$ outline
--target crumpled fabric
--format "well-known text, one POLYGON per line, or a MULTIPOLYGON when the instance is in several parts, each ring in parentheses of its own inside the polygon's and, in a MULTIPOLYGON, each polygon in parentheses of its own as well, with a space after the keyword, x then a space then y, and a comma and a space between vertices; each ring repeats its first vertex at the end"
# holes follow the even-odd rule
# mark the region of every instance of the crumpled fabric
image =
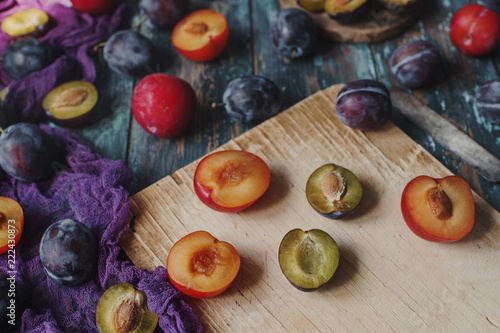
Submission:
MULTIPOLYGON (((55 164, 56 175, 47 180, 36 183, 26 183, 13 179, 0 170, 0 196, 9 197, 19 202, 25 214, 25 222, 21 239, 15 248, 16 281, 27 296, 27 310, 22 314, 19 332, 34 333, 98 332, 95 320, 95 314, 98 301, 104 290, 116 283, 127 282, 146 293, 148 300, 148 307, 159 316, 159 325, 166 332, 203 332, 201 324, 178 290, 168 280, 168 275, 164 267, 159 267, 153 272, 142 271, 127 261, 120 261, 118 257, 120 252, 119 241, 121 235, 127 227, 131 202, 126 189, 132 181, 132 173, 124 162, 105 159, 94 153, 75 135, 65 130, 43 125, 39 125, 67 152, 67 164, 55 164), (40 241, 45 230, 51 224, 65 218, 71 218, 88 226, 98 240, 98 259, 97 270, 90 281, 78 286, 66 286, 55 284, 45 273, 39 255, 40 241)), ((8 257, 3 253, 0 257, 0 272, 8 273, 8 257)))
MULTIPOLYGON (((0 4, 0 21, 18 11, 33 8, 38 8, 48 13, 51 18, 51 27, 46 34, 38 39, 51 45, 56 55, 55 61, 47 67, 18 80, 14 80, 5 73, 2 66, 0 69, 0 89, 8 87, 10 92, 6 97, 5 102, 21 112, 23 121, 35 123, 45 121, 45 115, 41 106, 43 99, 50 90, 58 85, 71 80, 81 80, 92 82, 96 79, 96 73, 93 47, 101 42, 105 42, 112 34, 118 30, 125 28, 125 23, 130 15, 129 8, 123 3, 110 15, 93 16, 85 14, 81 14, 74 10, 52 0, 17 0, 13 6, 9 0, 4 4, 5 0, 0 4)), ((14 41, 2 31, 0 35, 0 50, 2 54, 6 47, 14 41)))
MULTIPOLYGON (((127 189, 132 179, 131 171, 123 161, 113 161, 93 153, 79 137, 64 129, 60 129, 41 124, 41 128, 48 133, 65 153, 65 160, 53 164, 55 174, 49 179, 35 183, 24 183, 9 176, 0 168, 0 196, 10 197, 19 202, 25 214, 25 222, 21 239, 15 248, 15 261, 16 281, 26 296, 26 310, 15 313, 22 318, 15 332, 39 333, 98 332, 95 321, 95 314, 97 303, 104 290, 116 283, 127 282, 146 293, 148 300, 148 307, 159 316, 159 327, 166 332, 203 332, 200 321, 178 291, 169 281, 166 269, 162 266, 151 272, 140 270, 129 261, 120 260, 119 238, 127 227, 131 202, 127 189), (79 286, 63 286, 55 284, 45 273, 39 257, 40 240, 46 228, 51 224, 65 218, 71 218, 87 225, 98 239, 98 257, 97 268, 91 280, 79 286)), ((61 55, 48 67, 19 80, 10 79, 0 66, 0 88, 10 87, 5 102, 22 111, 23 122, 40 123, 43 119, 42 100, 53 87, 66 81, 80 79, 93 82, 96 74, 91 48, 98 43, 104 41, 113 33, 122 28, 128 14, 126 5, 120 5, 112 14, 95 17, 79 13, 52 0, 2 0, 0 4, 0 20, 19 10, 34 7, 44 10, 55 20, 55 26, 39 39, 50 43, 61 55)), ((10 270, 7 254, 0 254, 0 272, 5 273, 10 270)), ((8 36, 0 31, 0 53, 12 42, 8 36)), ((0 332, 8 332, 6 328, 1 327, 0 332)))

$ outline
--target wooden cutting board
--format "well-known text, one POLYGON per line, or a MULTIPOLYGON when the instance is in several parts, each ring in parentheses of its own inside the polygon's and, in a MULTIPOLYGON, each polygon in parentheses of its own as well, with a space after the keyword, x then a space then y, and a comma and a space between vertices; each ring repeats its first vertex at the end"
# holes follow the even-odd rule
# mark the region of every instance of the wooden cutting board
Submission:
MULTIPOLYGON (((381 42, 398 36, 411 27, 420 18, 423 7, 414 10, 411 14, 397 15, 385 9, 373 1, 375 3, 369 13, 360 21, 349 24, 343 24, 329 17, 327 13, 323 11, 312 12, 306 11, 314 20, 322 38, 339 42, 352 42, 356 43, 375 42, 381 42)), ((297 0, 280 0, 281 9, 292 8, 296 8, 306 10, 300 5, 297 0)))
POLYGON ((194 194, 192 180, 198 160, 132 196, 134 221, 121 239, 121 245, 134 264, 141 268, 151 270, 160 265, 165 266, 169 250, 176 241, 188 233, 198 230, 205 230, 235 246, 242 259, 241 269, 233 284, 222 295, 209 299, 188 299, 208 332, 421 332, 497 332, 500 328, 500 214, 475 193, 476 221, 473 230, 464 240, 449 244, 438 244, 422 240, 412 233, 403 220, 400 209, 401 192, 408 181, 421 174, 440 177, 451 174, 445 167, 392 123, 376 131, 362 132, 343 125, 335 116, 334 104, 341 85, 337 85, 317 93, 224 145, 219 149, 241 149, 255 153, 264 159, 271 169, 272 177, 269 189, 254 205, 240 213, 218 213, 203 205, 194 194), (341 254, 340 264, 332 280, 321 289, 313 292, 302 292, 294 288, 281 273, 277 259, 278 246, 283 236, 293 228, 309 229, 318 228, 328 232, 338 243, 341 254), (308 204, 305 194, 305 182, 313 170, 326 163, 336 163, 349 169, 357 175, 363 186, 363 197, 358 211, 349 219, 333 221, 319 215, 308 204))

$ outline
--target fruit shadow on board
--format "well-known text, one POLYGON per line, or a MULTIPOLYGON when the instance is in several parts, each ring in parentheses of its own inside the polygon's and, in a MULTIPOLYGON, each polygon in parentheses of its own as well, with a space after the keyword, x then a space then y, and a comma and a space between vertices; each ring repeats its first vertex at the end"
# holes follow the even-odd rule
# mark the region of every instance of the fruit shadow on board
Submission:
POLYGON ((319 288, 318 291, 324 290, 327 291, 333 291, 340 288, 350 282, 356 279, 358 266, 358 260, 355 254, 351 248, 344 246, 339 246, 339 250, 340 256, 339 264, 336 271, 331 280, 319 288))
POLYGON ((374 209, 378 204, 378 193, 373 187, 371 183, 364 177, 358 175, 359 180, 362 186, 362 195, 361 200, 356 210, 353 214, 343 219, 338 220, 347 222, 351 219, 360 217, 366 214, 374 209))
POLYGON ((489 213, 490 209, 482 206, 484 205, 488 205, 484 200, 479 204, 475 196, 475 210, 474 225, 470 233, 461 240, 454 242, 450 243, 451 245, 455 244, 459 246, 466 244, 476 247, 477 246, 482 246, 477 243, 496 246, 499 251, 500 249, 495 245, 495 241, 489 241, 492 240, 498 240, 500 237, 500 230, 497 223, 489 213))
MULTIPOLYGON (((268 188, 264 194, 253 204, 242 212, 248 213, 257 212, 263 209, 267 209, 267 207, 272 206, 283 199, 288 193, 293 185, 289 182, 287 180, 286 176, 278 173, 272 170, 272 166, 270 166, 271 175, 270 184, 268 188)), ((305 194, 304 195, 304 200, 307 200, 305 194)))

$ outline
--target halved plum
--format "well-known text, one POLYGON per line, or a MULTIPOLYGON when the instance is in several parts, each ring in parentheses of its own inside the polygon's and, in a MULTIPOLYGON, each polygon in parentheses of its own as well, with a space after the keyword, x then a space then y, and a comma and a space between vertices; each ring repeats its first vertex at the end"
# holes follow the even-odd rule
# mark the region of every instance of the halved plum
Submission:
POLYGON ((318 229, 314 229, 306 231, 299 229, 293 229, 286 234, 280 243, 278 256, 280 268, 285 276, 291 284, 300 290, 305 291, 310 291, 315 290, 330 280, 334 274, 339 264, 340 254, 338 246, 334 239, 327 233, 318 229))
POLYGON ((418 236, 429 241, 440 242, 451 242, 459 240, 465 237, 471 230, 474 224, 475 212, 474 199, 470 188, 466 181, 457 176, 448 176, 441 179, 436 179, 423 175, 415 178, 408 183, 404 189, 401 202, 402 215, 409 228, 418 236))
POLYGON ((324 9, 328 14, 331 18, 346 24, 353 23, 360 20, 369 12, 371 8, 372 2, 368 0, 326 0, 324 7, 324 9))
POLYGON ((320 214, 331 219, 338 219, 347 217, 353 213, 357 207, 362 197, 362 187, 360 182, 356 175, 349 170, 334 164, 325 164, 313 172, 308 179, 306 186, 306 193, 307 199, 312 207, 320 214))
POLYGON ((22 234, 24 223, 24 214, 22 209, 18 202, 8 197, 0 197, 0 254, 6 252, 10 249, 13 249, 18 243, 22 234))
POLYGON ((167 270, 171 281, 175 287, 188 296, 196 298, 206 298, 216 296, 226 290, 236 277, 240 267, 240 257, 237 251, 231 244, 217 239, 209 233, 205 231, 195 231, 185 236, 174 244, 169 253, 167 261, 167 270))
POLYGON ((6 34, 15 39, 31 37, 34 38, 39 37, 47 31, 50 21, 49 15, 45 12, 36 8, 31 8, 29 9, 19 11, 9 16, 2 21, 1 28, 6 34))
POLYGON ((172 34, 172 42, 177 51, 182 55, 187 58, 194 61, 207 61, 212 60, 220 55, 225 49, 228 39, 229 32, 226 18, 221 14, 212 10, 205 9, 196 11, 187 16, 177 23, 174 28, 172 34))
POLYGON ((152 333, 156 328, 159 318, 156 314, 149 310, 147 306, 147 297, 144 292, 136 289, 129 283, 120 283, 112 286, 105 291, 99 300, 96 310, 96 323, 100 333, 120 333, 124 332, 131 333, 152 333))
POLYGON ((43 100, 42 105, 49 119, 56 124, 63 126, 76 126, 80 125, 87 119, 97 102, 98 96, 97 90, 92 83, 83 81, 71 81, 58 86, 50 91, 43 100))
POLYGON ((309 11, 320 11, 324 9, 325 0, 298 0, 299 5, 300 5, 305 9, 309 11))
POLYGON ((213 153, 207 156, 201 160, 196 170, 194 177, 194 188, 196 193, 200 200, 212 209, 222 212, 235 212, 243 210, 251 205, 264 194, 270 183, 270 171, 268 166, 260 157, 248 152, 236 150, 230 150, 213 153))

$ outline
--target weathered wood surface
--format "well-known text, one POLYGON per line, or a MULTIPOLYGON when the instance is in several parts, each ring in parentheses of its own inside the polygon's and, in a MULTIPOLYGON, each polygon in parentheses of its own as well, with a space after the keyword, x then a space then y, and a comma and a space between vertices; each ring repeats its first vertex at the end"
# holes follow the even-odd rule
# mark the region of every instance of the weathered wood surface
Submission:
MULTIPOLYGON (((354 43, 367 42, 379 42, 400 36, 405 31, 412 26, 419 19, 422 7, 417 8, 413 13, 404 15, 398 15, 387 10, 375 3, 368 15, 360 21, 349 24, 342 24, 332 19, 326 12, 322 11, 312 12, 306 11, 312 17, 315 22, 321 37, 330 40, 337 42, 350 42, 354 43)), ((304 9, 299 5, 297 0, 279 0, 282 8, 293 8, 304 9)))
MULTIPOLYGON (((230 27, 229 45, 220 58, 208 63, 195 63, 183 58, 175 51, 170 42, 170 31, 161 31, 142 26, 140 31, 153 39, 162 60, 159 70, 176 75, 188 81, 195 87, 199 101, 198 113, 193 125, 186 134, 174 140, 158 139, 144 132, 131 116, 130 101, 135 81, 114 75, 102 64, 98 83, 100 98, 97 113, 87 126, 76 131, 93 146, 95 151, 106 157, 124 159, 133 170, 134 181, 130 191, 136 193, 250 129, 252 127, 232 123, 222 108, 212 110, 211 103, 222 99, 223 90, 232 79, 253 73, 265 76, 276 82, 282 90, 286 108, 322 89, 337 83, 364 78, 373 78, 381 81, 389 87, 397 85, 389 71, 388 60, 392 52, 398 45, 414 39, 421 38, 434 42, 442 51, 448 62, 447 76, 436 85, 411 92, 477 141, 496 156, 500 157, 500 126, 489 123, 479 115, 474 105, 474 92, 483 83, 499 76, 500 52, 496 51, 490 56, 475 58, 468 57, 458 52, 449 39, 449 23, 454 12, 471 1, 466 0, 448 1, 428 1, 420 20, 410 29, 398 38, 379 43, 338 43, 326 40, 320 41, 314 54, 306 58, 289 61, 274 53, 269 36, 269 25, 280 9, 279 0, 192 0, 192 10, 211 7, 227 16, 230 27)), ((500 185, 488 182, 456 156, 442 148, 432 137, 422 132, 398 113, 394 113, 392 121, 454 173, 466 179, 473 189, 500 211, 500 185)), ((137 2, 129 1, 135 7, 137 2)))
POLYGON ((402 191, 408 181, 419 174, 430 174, 437 177, 450 174, 449 170, 391 122, 376 131, 361 132, 341 124, 335 115, 333 105, 340 86, 336 85, 318 93, 224 145, 221 149, 242 149, 259 155, 268 163, 272 175, 270 188, 254 205, 240 213, 221 213, 211 210, 199 201, 192 186, 192 178, 197 165, 196 161, 133 196, 134 222, 121 238, 121 244, 127 254, 138 267, 151 270, 160 265, 165 265, 169 249, 178 239, 195 230, 207 230, 216 237, 234 245, 243 259, 239 275, 225 293, 210 299, 188 299, 208 332, 477 332, 496 332, 500 325, 500 299, 498 253, 500 246, 500 214, 478 195, 474 195, 476 206, 476 223, 471 233, 463 240, 452 244, 439 244, 421 240, 410 231, 402 218, 399 205, 402 191), (339 245, 341 256, 340 265, 332 281, 317 291, 306 293, 296 290, 281 273, 277 260, 278 246, 283 236, 293 228, 322 229, 332 235, 339 245), (359 211, 347 220, 332 221, 317 214, 309 205, 305 196, 305 184, 310 173, 324 163, 337 163, 353 171, 360 179, 364 191, 359 211))

